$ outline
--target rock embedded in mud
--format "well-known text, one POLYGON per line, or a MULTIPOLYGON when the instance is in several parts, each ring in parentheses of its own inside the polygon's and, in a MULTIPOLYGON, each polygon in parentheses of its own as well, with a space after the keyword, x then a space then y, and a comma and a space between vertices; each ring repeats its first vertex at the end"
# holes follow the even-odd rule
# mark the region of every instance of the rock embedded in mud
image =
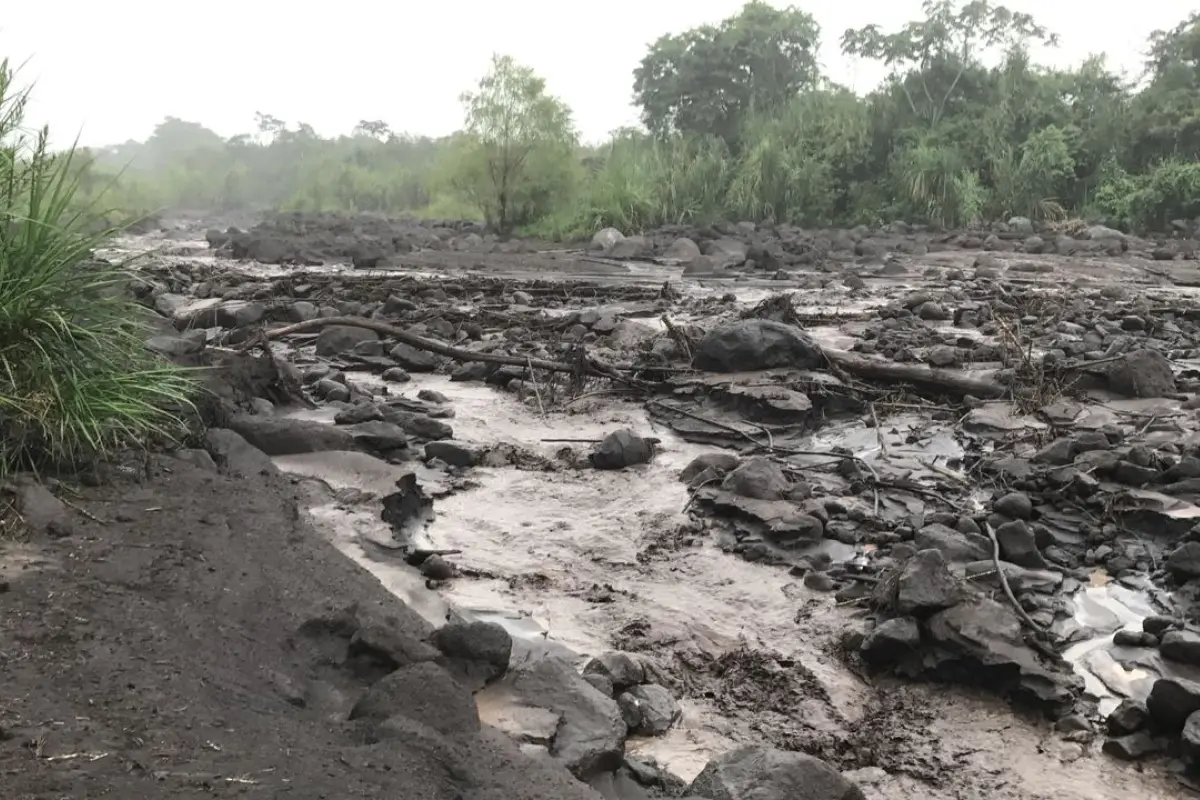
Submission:
POLYGON ((510 662, 513 643, 511 635, 500 624, 481 621, 448 624, 434 632, 432 642, 445 657, 441 662, 448 671, 467 687, 474 689, 495 679, 504 674, 510 662))
POLYGON ((205 435, 205 446, 219 468, 228 474, 249 477, 266 474, 271 475, 278 474, 279 470, 268 455, 248 442, 240 435, 232 430, 220 428, 211 428, 205 435))
POLYGON ((26 476, 21 476, 8 485, 0 488, 0 498, 5 494, 11 495, 13 505, 19 514, 24 528, 33 535, 48 535, 54 537, 65 537, 74 533, 74 525, 66 505, 42 484, 33 478, 26 476))
POLYGON ((751 319, 730 323, 710 331, 698 344, 692 364, 699 369, 720 372, 752 371, 780 367, 790 367, 798 369, 815 369, 823 362, 823 355, 817 343, 797 327, 770 320, 751 319))
POLYGON ((385 421, 398 426, 411 436, 418 439, 428 441, 448 440, 453 438, 453 428, 446 423, 423 414, 406 410, 389 405, 380 406, 385 421))
POLYGON ((1159 647, 1162 656, 1173 661, 1196 666, 1200 666, 1200 635, 1192 631, 1182 630, 1167 631, 1162 637, 1159 647))
POLYGON ((1191 713, 1186 721, 1181 735, 1180 746, 1181 754, 1185 762, 1193 767, 1200 766, 1200 711, 1191 713))
POLYGON ((571 664, 557 657, 546 657, 530 663, 511 667, 506 677, 497 685, 508 689, 513 702, 531 708, 543 708, 553 710, 559 717, 550 747, 551 756, 563 763, 577 778, 585 781, 599 773, 618 769, 621 765, 627 729, 616 701, 598 690, 584 679, 571 664))
POLYGON ((749 459, 727 474, 722 484, 722 489, 744 497, 762 500, 781 500, 787 497, 792 485, 779 465, 767 458, 759 456, 749 459))
POLYGON ((1028 520, 1032 518, 1033 512, 1033 505, 1028 495, 1020 492, 1012 492, 994 500, 993 509, 998 513, 1015 520, 1028 520))
POLYGON ((1107 729, 1110 735, 1119 737, 1137 732, 1145 728, 1149 719, 1148 712, 1144 703, 1126 697, 1108 716, 1106 720, 1107 729))
POLYGON ((1176 381, 1169 360, 1161 353, 1155 350, 1144 349, 1128 353, 1109 367, 1107 374, 1109 388, 1113 391, 1130 397, 1147 398, 1155 398, 1164 397, 1176 391, 1176 381))
POLYGON ((1166 560, 1165 568, 1177 580, 1182 582, 1200 577, 1200 542, 1192 542, 1185 543, 1174 550, 1166 560))
POLYGON ((784 751, 760 745, 752 745, 736 749, 711 760, 689 786, 688 794, 709 800, 866 800, 861 789, 824 761, 804 753, 784 751))
POLYGON ((380 421, 369 421, 350 426, 346 429, 351 433, 357 446, 366 451, 381 455, 386 455, 408 447, 408 436, 400 427, 391 423, 380 421))
POLYGON ((650 462, 653 456, 653 445, 650 441, 639 436, 629 429, 621 429, 607 435, 594 449, 590 456, 590 463, 598 470, 617 470, 632 466, 650 462))
POLYGON ((936 523, 924 527, 916 533, 914 544, 919 550, 934 549, 940 551, 948 562, 970 562, 992 557, 992 549, 990 541, 984 535, 958 531, 942 524, 936 523))
POLYGON ((1146 700, 1146 706, 1152 729, 1171 735, 1179 734, 1190 714, 1200 710, 1200 683, 1180 678, 1160 678, 1155 681, 1146 700))
POLYGON ((615 691, 622 691, 628 688, 642 683, 645 679, 645 670, 642 664, 632 655, 625 653, 613 651, 600 654, 589 661, 584 668, 584 674, 599 674, 607 676, 612 682, 615 691))
POLYGON ((353 434, 344 429, 313 420, 283 417, 267 417, 255 415, 237 414, 229 420, 228 427, 239 434, 249 443, 270 456, 280 456, 332 451, 355 450, 353 434))
POLYGON ((439 581, 448 580, 454 577, 456 573, 454 566, 440 556, 435 554, 430 556, 421 562, 420 569, 422 575, 431 580, 439 581))
POLYGON ((322 329, 317 338, 315 345, 315 351, 318 356, 328 357, 344 355, 353 352, 355 346, 361 342, 379 340, 379 335, 374 331, 354 326, 331 325, 322 329))
POLYGON ((962 599, 963 592, 957 581, 949 571, 941 551, 934 549, 920 550, 902 566, 897 583, 896 608, 899 612, 906 615, 926 615, 952 606, 962 599))
POLYGON ((451 440, 440 440, 426 443, 424 451, 427 460, 437 459, 451 466, 464 468, 475 466, 480 463, 483 456, 483 449, 473 444, 451 440))
POLYGON ((680 717, 682 713, 675 699, 666 688, 656 684, 644 684, 632 687, 620 695, 617 700, 624 720, 632 734, 647 736, 656 736, 665 734, 680 717))
POLYGON ((400 367, 392 367, 383 371, 380 378, 386 382, 395 383, 404 383, 412 380, 411 376, 407 371, 400 367))
POLYGON ((349 718, 380 722, 394 716, 400 716, 420 723, 444 735, 456 735, 481 730, 475 703, 470 693, 439 665, 431 662, 420 662, 399 668, 373 684, 351 710, 349 718))
POLYGON ((398 343, 388 353, 389 357, 402 368, 413 373, 433 373, 440 364, 440 357, 427 351, 420 350, 406 343, 398 343))
POLYGON ((679 480, 684 483, 691 484, 696 477, 707 470, 713 470, 714 475, 722 475, 737 468, 740 462, 738 457, 730 453, 717 452, 703 454, 694 458, 680 473, 679 480))
POLYGON ((1103 752, 1115 758, 1127 761, 1134 761, 1159 752, 1161 748, 1155 739, 1144 730, 1124 736, 1107 739, 1101 748, 1103 752))
POLYGON ((906 616, 887 620, 879 624, 866 635, 861 644, 860 651, 863 658, 867 663, 877 666, 886 666, 894 664, 916 653, 921 646, 921 633, 919 625, 915 619, 906 616))
POLYGON ((1016 565, 1033 569, 1043 569, 1048 566, 1037 547, 1035 534, 1023 519, 1014 519, 997 527, 995 533, 1003 559, 1016 565))

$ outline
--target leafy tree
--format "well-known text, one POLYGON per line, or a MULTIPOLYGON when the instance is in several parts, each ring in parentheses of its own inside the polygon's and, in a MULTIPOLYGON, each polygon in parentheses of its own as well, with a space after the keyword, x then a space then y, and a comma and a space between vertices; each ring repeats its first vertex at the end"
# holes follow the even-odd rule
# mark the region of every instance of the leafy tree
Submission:
POLYGON ((490 71, 482 78, 476 90, 460 96, 466 112, 465 132, 457 138, 442 174, 446 186, 480 210, 488 223, 503 235, 515 228, 547 215, 556 203, 568 195, 576 172, 575 152, 578 142, 570 111, 566 104, 546 92, 545 82, 528 67, 517 64, 511 57, 494 55, 490 71))
POLYGON ((1200 12, 1196 12, 1170 30, 1156 31, 1151 37, 1147 70, 1148 84, 1133 103, 1134 137, 1130 163, 1135 168, 1144 168, 1164 158, 1200 159, 1200 12))
POLYGON ((803 90, 815 86, 820 73, 815 54, 819 43, 819 26, 811 15, 794 7, 779 10, 760 0, 753 0, 745 5, 739 14, 715 26, 704 26, 656 40, 634 73, 635 101, 641 106, 643 123, 653 132, 661 136, 672 132, 718 136, 733 145, 749 113, 770 114, 787 105, 803 90))
POLYGON ((984 0, 975 0, 959 6, 951 0, 924 0, 925 19, 907 23, 900 31, 885 33, 875 24, 846 31, 842 39, 843 53, 882 61, 891 71, 889 82, 903 93, 913 116, 933 128, 943 119, 957 93, 961 92, 964 77, 986 49, 998 46, 1009 48, 1034 40, 1049 44, 1055 44, 1058 38, 1036 23, 1030 15, 1015 12, 984 0))

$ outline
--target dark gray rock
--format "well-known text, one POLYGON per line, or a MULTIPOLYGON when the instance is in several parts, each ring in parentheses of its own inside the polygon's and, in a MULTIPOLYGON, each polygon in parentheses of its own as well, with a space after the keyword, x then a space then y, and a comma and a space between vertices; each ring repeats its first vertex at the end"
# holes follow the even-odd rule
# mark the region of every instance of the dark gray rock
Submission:
POLYGON ((499 624, 488 622, 475 621, 466 623, 453 623, 436 630, 431 641, 445 657, 438 661, 467 688, 476 689, 504 674, 508 667, 513 645, 511 635, 499 624))
POLYGON ((1028 520, 1032 517, 1033 505, 1028 495, 1018 492, 1012 492, 997 499, 993 504, 993 508, 996 512, 1017 520, 1028 520))
POLYGON ((219 468, 228 474, 249 477, 266 474, 278 474, 279 470, 269 456, 248 442, 239 434, 229 429, 213 428, 205 434, 205 446, 219 468))
POLYGON ((358 448, 377 454, 386 454, 408 447, 408 437, 402 428, 392 423, 380 421, 369 421, 346 427, 352 436, 358 448))
POLYGON ((1117 759, 1128 761, 1134 761, 1156 753, 1160 751, 1159 745, 1151 735, 1144 730, 1124 736, 1107 739, 1101 748, 1103 752, 1117 759))
POLYGON ((429 441, 425 446, 425 458, 430 459, 438 459, 451 466, 460 467, 472 467, 479 463, 483 454, 482 448, 472 444, 450 440, 429 441))
POLYGON ((354 706, 349 715, 351 720, 360 719, 379 721, 398 716, 413 720, 445 735, 453 735, 481 730, 474 700, 470 693, 439 665, 429 662, 418 662, 398 669, 373 684, 354 706))
POLYGON ((453 439, 453 429, 449 424, 421 413, 407 410, 393 406, 381 406, 385 421, 398 426, 410 436, 423 441, 432 441, 453 439))
POLYGON ((921 635, 918 622, 910 617, 898 617, 883 622, 870 631, 863 640, 860 651, 864 660, 871 664, 878 666, 892 665, 914 654, 921 645, 921 635))
POLYGON ((730 472, 723 481, 722 488, 741 496, 764 500, 779 500, 785 498, 791 488, 791 484, 779 465, 764 457, 752 457, 730 472))
POLYGON ((664 735, 681 716, 681 711, 675 699, 666 688, 656 684, 644 684, 631 687, 617 698, 624 720, 631 733, 647 736, 664 735))
POLYGON ((389 355, 401 368, 413 373, 427 373, 434 372, 440 364, 440 358, 434 354, 427 351, 420 350, 410 345, 403 343, 399 343, 389 351, 389 355))
POLYGON ((612 771, 620 768, 627 729, 616 701, 591 685, 566 661, 551 656, 520 667, 510 666, 508 673, 497 686, 508 688, 514 700, 527 707, 547 709, 560 716, 550 746, 550 754, 562 763, 580 780, 586 780, 601 772, 612 771))
POLYGON ((1120 703, 1108 716, 1106 720, 1107 728, 1110 735, 1118 737, 1134 733, 1144 729, 1147 725, 1149 717, 1145 704, 1133 699, 1127 698, 1120 703))
POLYGON ((1182 630, 1172 630, 1167 632, 1162 636, 1159 648, 1162 656, 1171 660, 1200 667, 1200 635, 1192 631, 1182 630))
POLYGON ((1023 519, 1015 519, 999 526, 995 531, 1002 558, 1008 562, 1032 569, 1042 569, 1048 566, 1037 547, 1035 534, 1023 519))
POLYGON ((26 531, 34 535, 46 535, 58 538, 71 535, 74 531, 74 524, 67 506, 48 489, 38 481, 28 476, 21 476, 8 485, 0 487, 0 496, 7 494, 11 496, 13 505, 20 516, 21 522, 26 531))
POLYGON ((1167 571, 1179 581, 1186 581, 1200 577, 1200 542, 1186 542, 1172 552, 1166 561, 1165 567, 1167 571))
POLYGON ((1188 716, 1181 734, 1180 746, 1181 754, 1185 762, 1192 766, 1200 765, 1200 710, 1188 716))
POLYGON ((365 341, 375 341, 379 340, 379 335, 374 331, 352 326, 331 325, 322 329, 317 338, 315 346, 317 355, 325 357, 339 356, 353 352, 356 345, 365 341))
POLYGON ((757 745, 750 745, 728 752, 710 761, 689 787, 688 794, 711 800, 866 800, 862 791, 826 762, 804 753, 784 751, 757 745))
POLYGON ((628 429, 620 429, 606 436, 594 449, 590 456, 591 463, 597 470, 618 470, 630 466, 648 463, 653 457, 653 444, 628 429))
POLYGON ((229 420, 228 427, 239 434, 249 443, 270 456, 277 456, 356 449, 353 434, 345 429, 306 419, 239 414, 229 420))
POLYGON ((948 562, 970 562, 990 558, 992 554, 991 542, 985 535, 961 532, 940 523, 935 523, 924 527, 917 532, 914 543, 918 550, 934 549, 940 551, 948 562))
POLYGON ((1123 358, 1110 366, 1107 375, 1109 388, 1116 392, 1132 397, 1163 397, 1176 391, 1176 382, 1170 363, 1167 358, 1156 350, 1143 349, 1126 354, 1123 358))
POLYGON ((385 370, 381 375, 383 381, 393 383, 402 383, 411 381, 411 377, 409 373, 401 367, 392 367, 385 370))
POLYGON ((724 474, 736 468, 740 462, 738 457, 730 453, 716 452, 703 454, 693 459, 681 472, 679 477, 680 481, 690 484, 698 475, 706 470, 712 469, 718 474, 724 474))
POLYGON ((1200 683, 1174 678, 1160 678, 1155 681, 1146 700, 1146 706, 1151 726, 1155 730, 1171 735, 1176 735, 1181 731, 1188 717, 1193 713, 1200 710, 1200 683))
POLYGON ((589 661, 584 668, 584 674, 590 674, 595 673, 607 676, 611 681, 615 690, 622 691, 632 686, 640 684, 645 680, 645 670, 641 662, 629 654, 615 651, 600 654, 589 661))
POLYGON ((918 551, 902 568, 897 584, 897 609, 902 615, 925 615, 953 606, 962 598, 963 592, 957 581, 948 570, 945 559, 941 551, 934 549, 918 551))
POLYGON ((708 333, 697 346, 693 364, 698 369, 720 372, 731 372, 757 370, 779 367, 791 367, 799 369, 815 369, 823 362, 823 356, 819 346, 806 334, 796 327, 769 320, 751 319, 743 320, 719 327, 708 333))

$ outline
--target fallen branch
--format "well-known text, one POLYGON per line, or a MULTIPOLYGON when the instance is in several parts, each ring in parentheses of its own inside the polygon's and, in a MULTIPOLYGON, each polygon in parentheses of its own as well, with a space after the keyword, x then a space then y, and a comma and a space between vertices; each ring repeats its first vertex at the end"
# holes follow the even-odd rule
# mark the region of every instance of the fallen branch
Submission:
POLYGON ((960 371, 934 368, 919 364, 904 364, 866 357, 850 352, 827 348, 823 348, 823 353, 829 362, 860 378, 917 384, 934 387, 953 394, 974 396, 983 399, 999 399, 1012 396, 1014 390, 997 382, 970 376, 960 371))
MULTIPOLYGON (((271 340, 294 334, 319 330, 326 327, 340 325, 371 330, 418 349, 446 357, 459 362, 479 362, 572 374, 578 373, 579 369, 576 365, 528 357, 479 352, 449 345, 411 333, 389 323, 358 317, 345 316, 314 319, 275 329, 263 330, 265 340, 271 340)), ((617 369, 585 356, 582 360, 582 368, 585 373, 645 388, 651 388, 653 384, 620 374, 617 369)))

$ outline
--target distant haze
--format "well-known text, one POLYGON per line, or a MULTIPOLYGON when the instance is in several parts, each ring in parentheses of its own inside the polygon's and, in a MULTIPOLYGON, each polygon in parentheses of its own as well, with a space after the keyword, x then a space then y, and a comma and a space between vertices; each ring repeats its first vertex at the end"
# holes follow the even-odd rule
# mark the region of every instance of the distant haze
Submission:
MULTIPOLYGON (((0 54, 23 66, 21 79, 37 84, 27 121, 51 125, 58 143, 79 133, 86 146, 146 138, 166 115, 199 122, 226 136, 252 131, 257 110, 293 123, 307 122, 323 135, 346 133, 361 119, 384 119, 397 131, 433 135, 448 134, 461 125, 460 93, 471 87, 487 69, 492 52, 505 53, 534 68, 571 107, 584 140, 601 141, 612 129, 639 121, 631 102, 633 70, 657 36, 724 19, 741 9, 742 0, 611 0, 596 4, 542 0, 411 2, 364 0, 309 4, 278 0, 209 0, 193 3, 140 0, 39 0, 7 3, 0 25, 0 54)), ((1136 3, 1100 4, 1078 0, 1013 0, 1008 8, 1029 13, 1062 38, 1058 49, 1033 54, 1042 63, 1067 67, 1094 53, 1107 53, 1111 67, 1139 76, 1147 36, 1155 29, 1172 27, 1197 7, 1195 0, 1142 0, 1136 3)), ((822 26, 822 59, 828 77, 867 92, 884 76, 880 65, 843 58, 838 43, 845 28, 876 23, 889 30, 922 16, 920 0, 861 0, 857 2, 796 4, 812 13, 822 26)))

